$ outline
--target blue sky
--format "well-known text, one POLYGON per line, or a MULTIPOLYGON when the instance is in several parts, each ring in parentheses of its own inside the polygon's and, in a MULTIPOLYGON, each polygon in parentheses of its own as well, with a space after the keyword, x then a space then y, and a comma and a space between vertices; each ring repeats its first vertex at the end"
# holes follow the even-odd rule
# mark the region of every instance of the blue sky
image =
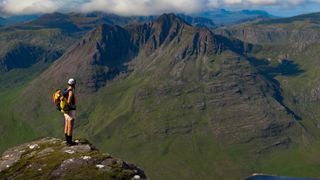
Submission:
POLYGON ((265 10, 277 16, 291 16, 306 13, 320 11, 320 0, 0 0, 0 13, 10 15, 32 14, 39 13, 49 13, 58 11, 67 12, 80 12, 101 11, 123 15, 149 15, 160 14, 170 12, 187 13, 194 13, 215 8, 224 8, 228 10, 257 9, 265 10))
MULTIPOLYGON (((274 15, 279 16, 286 17, 309 13, 316 12, 320 12, 320 3, 310 3, 310 2, 308 3, 291 6, 281 6, 277 5, 273 6, 260 6, 250 7, 250 9, 257 9, 264 10, 274 15)), ((234 7, 229 9, 233 10, 242 9, 245 7, 243 7, 237 8, 234 7)))

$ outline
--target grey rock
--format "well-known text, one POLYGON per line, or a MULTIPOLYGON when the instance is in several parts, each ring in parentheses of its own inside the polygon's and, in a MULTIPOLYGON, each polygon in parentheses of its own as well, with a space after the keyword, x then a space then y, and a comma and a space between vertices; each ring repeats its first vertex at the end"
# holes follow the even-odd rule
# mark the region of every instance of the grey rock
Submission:
POLYGON ((54 152, 54 149, 50 147, 48 148, 47 148, 37 153, 38 158, 39 157, 43 157, 48 155, 53 152, 54 152))
POLYGON ((94 170, 89 175, 85 171, 82 175, 84 179, 91 178, 96 175, 98 177, 102 173, 113 174, 125 170, 130 173, 126 175, 126 178, 132 178, 136 175, 140 176, 143 179, 147 179, 143 171, 134 165, 113 157, 106 153, 101 153, 86 140, 77 140, 78 144, 70 147, 66 145, 64 141, 53 138, 45 138, 18 146, 7 150, 2 156, 0 160, 0 170, 9 169, 5 174, 4 179, 14 179, 29 178, 31 177, 37 179, 62 179, 70 176, 70 172, 79 170, 79 168, 85 169, 90 168, 94 170), (19 171, 14 170, 13 172, 10 168, 16 169, 18 165, 19 171), (42 171, 48 172, 44 174, 41 174, 42 171), (56 162, 52 159, 57 157, 56 162), (22 159, 21 163, 17 163, 22 159), (97 173, 95 174, 95 169, 97 173))
POLYGON ((81 145, 66 147, 64 148, 60 151, 67 152, 74 152, 69 154, 77 153, 84 153, 92 151, 94 149, 88 144, 79 144, 81 145))

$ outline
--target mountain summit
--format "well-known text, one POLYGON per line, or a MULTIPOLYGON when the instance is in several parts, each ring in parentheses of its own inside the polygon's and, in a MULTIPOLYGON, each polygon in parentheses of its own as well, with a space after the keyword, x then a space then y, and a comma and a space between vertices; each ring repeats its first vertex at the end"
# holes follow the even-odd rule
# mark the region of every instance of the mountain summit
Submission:
POLYGON ((181 58, 187 58, 187 56, 204 54, 209 53, 217 53, 229 49, 241 53, 250 48, 239 41, 230 40, 219 35, 215 35, 209 30, 205 28, 199 29, 193 27, 180 18, 172 14, 164 14, 152 22, 139 25, 130 25, 124 28, 116 25, 101 25, 88 33, 85 36, 81 41, 75 44, 41 76, 43 81, 51 81, 47 78, 55 77, 56 83, 61 83, 62 77, 78 77, 81 89, 79 91, 95 91, 106 84, 107 81, 112 79, 121 73, 126 73, 128 68, 126 64, 134 60, 139 55, 144 54, 147 56, 156 53, 162 49, 164 49, 174 43, 185 46, 179 50, 181 58), (184 40, 180 42, 182 38, 185 39, 188 31, 193 34, 193 40, 188 42, 184 40))
POLYGON ((65 145, 65 142, 59 139, 53 138, 44 138, 15 147, 8 150, 3 154, 0 160, 0 179, 70 179, 85 179, 89 178, 100 179, 146 179, 145 172, 134 165, 113 157, 108 154, 100 152, 86 140, 77 140, 78 144, 70 147, 65 145))

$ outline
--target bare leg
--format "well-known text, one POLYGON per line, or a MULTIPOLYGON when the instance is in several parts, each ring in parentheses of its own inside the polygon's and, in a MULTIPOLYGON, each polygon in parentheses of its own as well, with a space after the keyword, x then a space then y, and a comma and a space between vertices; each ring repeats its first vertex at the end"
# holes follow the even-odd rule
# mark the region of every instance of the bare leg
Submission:
POLYGON ((68 120, 67 123, 67 135, 70 136, 70 120, 68 120))
POLYGON ((65 123, 64 134, 67 134, 68 132, 68 125, 67 127, 68 123, 67 121, 69 120, 65 119, 65 123))
POLYGON ((70 131, 71 136, 73 132, 74 122, 76 120, 72 119, 70 123, 71 123, 70 130, 70 131))
POLYGON ((67 123, 67 135, 70 136, 72 135, 73 124, 73 120, 68 120, 67 123))

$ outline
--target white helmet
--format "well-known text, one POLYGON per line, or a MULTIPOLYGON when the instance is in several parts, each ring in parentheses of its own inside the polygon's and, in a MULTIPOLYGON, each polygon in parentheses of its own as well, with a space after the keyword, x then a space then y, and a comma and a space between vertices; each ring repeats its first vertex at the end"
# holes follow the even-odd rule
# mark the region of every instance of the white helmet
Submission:
POLYGON ((68 85, 75 85, 76 83, 75 79, 74 78, 70 78, 68 81, 68 85))

